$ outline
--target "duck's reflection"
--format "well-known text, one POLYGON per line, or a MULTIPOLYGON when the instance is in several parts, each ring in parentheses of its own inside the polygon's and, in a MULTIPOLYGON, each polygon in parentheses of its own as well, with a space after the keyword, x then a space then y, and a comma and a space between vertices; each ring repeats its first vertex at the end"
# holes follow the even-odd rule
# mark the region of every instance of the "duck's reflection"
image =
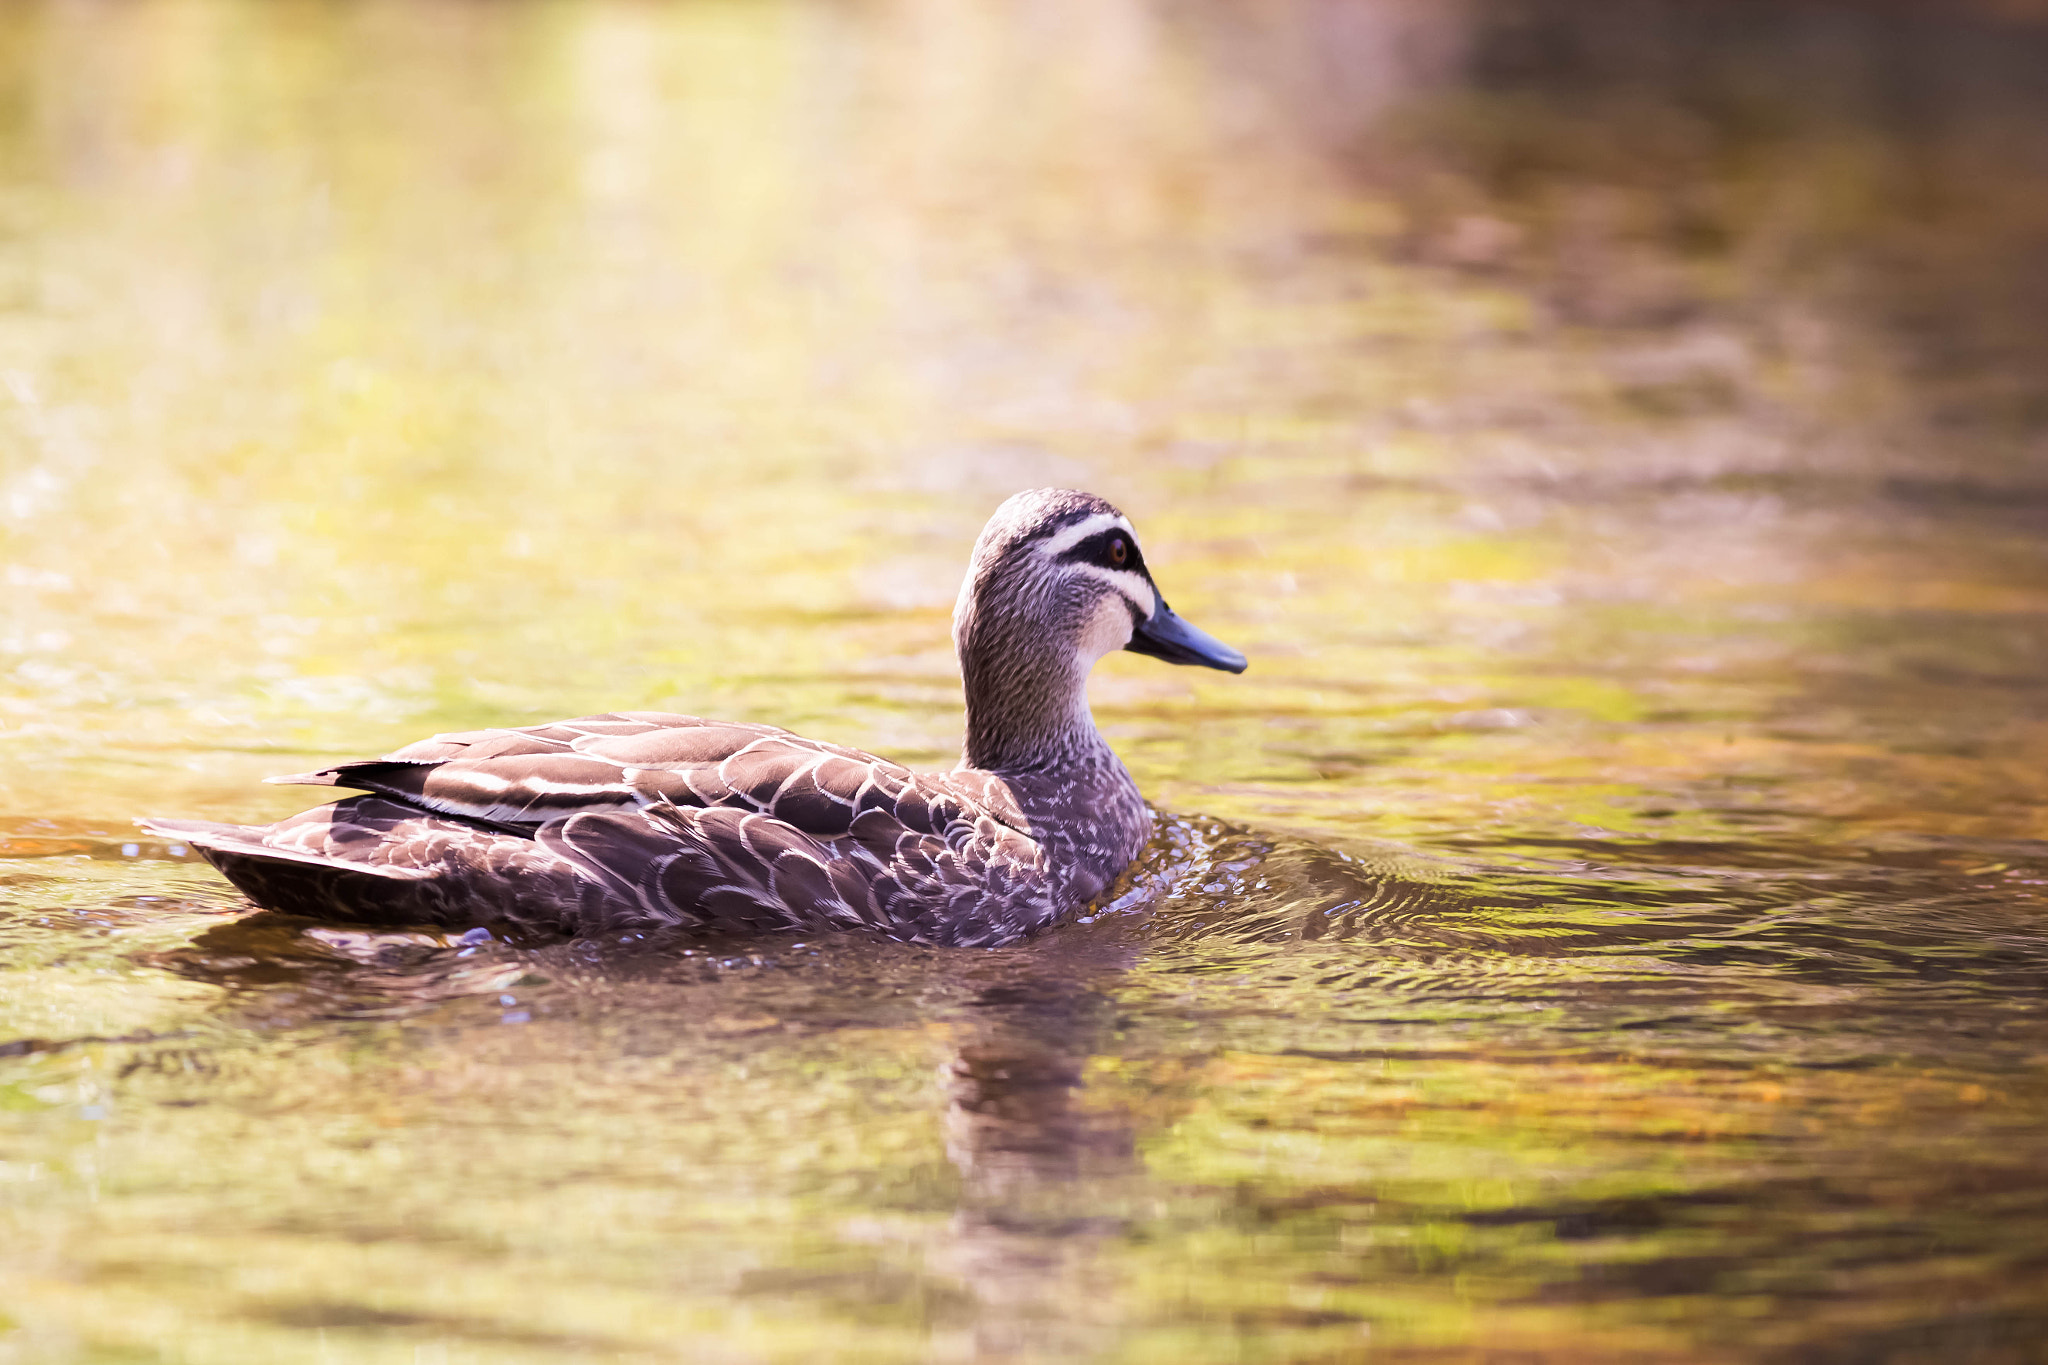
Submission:
POLYGON ((1099 1354, 1117 1327, 1091 1309, 1110 1300, 1100 1292, 1098 1252, 1124 1230, 1129 1187, 1137 1173, 1133 1122, 1125 1111, 1088 1102, 1087 1063, 1114 1027, 1114 1005, 1104 988, 1135 954, 1082 955, 1048 944, 1040 953, 1018 955, 999 966, 948 1016, 955 1043, 944 1065, 946 1151, 961 1176, 959 1204, 946 1243, 934 1249, 934 1268, 961 1280, 980 1304, 974 1328, 976 1359, 1030 1356, 1081 1358, 1099 1354))
POLYGON ((948 1067, 947 1152, 965 1179, 974 1203, 997 1207, 1050 1181, 1073 1180, 1091 1169, 1099 1173, 1131 1158, 1130 1133, 1076 1107, 1075 1098, 1083 1083, 1084 1057, 1024 1036, 993 1039, 962 1048, 948 1067))

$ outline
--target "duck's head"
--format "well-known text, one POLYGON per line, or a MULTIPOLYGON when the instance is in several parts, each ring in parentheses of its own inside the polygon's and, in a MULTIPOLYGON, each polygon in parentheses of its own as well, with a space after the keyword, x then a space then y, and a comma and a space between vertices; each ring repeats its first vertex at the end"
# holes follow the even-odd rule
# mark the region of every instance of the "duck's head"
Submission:
POLYGON ((989 769, 1026 768, 1057 760, 1076 742, 1094 734, 1085 693, 1086 676, 1099 658, 1121 648, 1172 662, 1243 672, 1246 657, 1173 614, 1149 573, 1130 521, 1109 502, 1074 490, 1048 489, 1018 493, 1000 506, 978 538, 954 614, 953 635, 963 672, 967 704, 966 764, 989 769))

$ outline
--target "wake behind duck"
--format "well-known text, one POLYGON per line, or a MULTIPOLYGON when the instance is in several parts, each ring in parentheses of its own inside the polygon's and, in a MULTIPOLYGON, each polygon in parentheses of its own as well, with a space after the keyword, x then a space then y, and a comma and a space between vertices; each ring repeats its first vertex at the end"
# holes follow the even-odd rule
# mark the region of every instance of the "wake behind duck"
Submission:
POLYGON ((1153 582, 1128 519, 1103 499, 1070 490, 1034 490, 1006 500, 978 537, 954 613, 953 634, 965 682, 967 734, 962 764, 947 773, 919 773, 877 756, 762 725, 652 712, 613 713, 541 725, 436 736, 378 758, 270 781, 367 791, 265 827, 150 819, 143 828, 190 844, 258 905, 309 917, 381 923, 508 924, 529 931, 583 935, 684 925, 746 930, 866 929, 913 942, 983 947, 1010 942, 1044 927, 1098 895, 1134 858, 1150 836, 1150 818, 1134 780, 1095 728, 1084 691, 1093 664, 1116 649, 1240 673, 1245 657, 1174 615, 1153 582))

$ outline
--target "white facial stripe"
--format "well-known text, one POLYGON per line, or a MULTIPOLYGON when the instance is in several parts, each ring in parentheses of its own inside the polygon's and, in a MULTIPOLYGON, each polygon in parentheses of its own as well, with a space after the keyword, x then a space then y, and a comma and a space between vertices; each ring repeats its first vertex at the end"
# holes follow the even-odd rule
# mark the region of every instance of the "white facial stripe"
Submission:
POLYGON ((1129 570, 1119 570, 1086 563, 1073 565, 1072 570, 1092 576, 1114 588, 1138 610, 1142 619, 1149 620, 1156 612, 1157 601, 1156 592, 1142 574, 1129 570))
POLYGON ((1045 557, 1056 558, 1090 537, 1112 528, 1119 528, 1136 537, 1127 519, 1118 514, 1105 512, 1093 515, 1063 530, 1053 537, 1037 543, 1036 550, 1045 557))

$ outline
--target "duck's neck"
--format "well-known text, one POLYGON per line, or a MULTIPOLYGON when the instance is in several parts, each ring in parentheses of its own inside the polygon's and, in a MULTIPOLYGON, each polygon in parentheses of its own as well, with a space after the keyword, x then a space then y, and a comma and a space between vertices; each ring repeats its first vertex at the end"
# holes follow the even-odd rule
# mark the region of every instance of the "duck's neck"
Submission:
POLYGON ((1000 773, 1026 773, 1067 764, 1107 749, 1090 715, 1086 694, 1087 665, 1077 656, 1048 654, 1043 642, 1004 638, 1029 629, 1021 623, 1009 630, 983 628, 959 640, 966 704, 966 738, 962 765, 1000 773))
POLYGON ((1061 766, 1108 749, 1089 713, 1084 689, 1077 686, 1070 695, 1051 702, 1032 692, 1006 702, 1001 694, 976 697, 970 688, 962 765, 999 773, 1026 773, 1061 766), (1038 703, 1027 709, 1019 703, 1038 703))

